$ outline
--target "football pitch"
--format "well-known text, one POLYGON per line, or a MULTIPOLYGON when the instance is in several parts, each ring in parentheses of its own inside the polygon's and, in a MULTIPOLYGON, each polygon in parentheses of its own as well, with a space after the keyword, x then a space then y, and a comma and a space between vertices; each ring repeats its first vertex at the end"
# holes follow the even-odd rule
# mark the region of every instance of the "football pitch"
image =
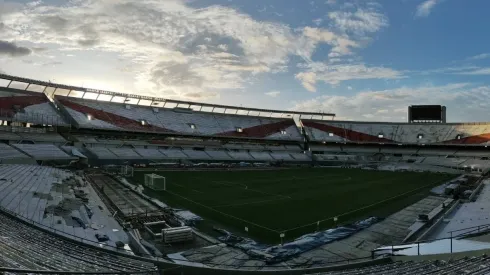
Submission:
POLYGON ((430 173, 402 172, 389 172, 369 170, 328 168, 300 168, 296 169, 264 170, 206 171, 135 171, 133 182, 144 184, 144 175, 153 173, 166 177, 166 191, 155 191, 146 189, 147 194, 160 200, 175 208, 185 208, 206 219, 201 228, 211 234, 213 226, 230 230, 241 235, 247 235, 262 242, 271 243, 280 243, 280 234, 285 233, 285 239, 292 239, 304 234, 373 216, 385 217, 427 196, 430 189, 454 177, 453 175, 430 173), (246 226, 249 232, 244 232, 246 226), (337 222, 333 221, 337 216, 337 222))

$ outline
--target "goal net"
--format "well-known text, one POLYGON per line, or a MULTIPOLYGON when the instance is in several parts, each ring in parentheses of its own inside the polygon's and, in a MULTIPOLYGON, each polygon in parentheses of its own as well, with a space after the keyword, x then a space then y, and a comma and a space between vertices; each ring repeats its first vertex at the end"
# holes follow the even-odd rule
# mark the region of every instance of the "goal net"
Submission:
POLYGON ((145 174, 145 182, 144 180, 145 187, 147 187, 154 190, 166 190, 166 178, 162 176, 155 174, 145 174))
POLYGON ((127 177, 132 177, 134 174, 134 169, 132 166, 124 165, 110 165, 102 167, 107 173, 115 175, 119 175, 127 177))

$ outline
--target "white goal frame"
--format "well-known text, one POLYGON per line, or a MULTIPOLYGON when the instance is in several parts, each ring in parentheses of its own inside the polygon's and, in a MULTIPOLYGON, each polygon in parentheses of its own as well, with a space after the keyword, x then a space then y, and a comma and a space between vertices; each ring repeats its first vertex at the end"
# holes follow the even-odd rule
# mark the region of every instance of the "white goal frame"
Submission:
POLYGON ((103 168, 107 173, 124 176, 125 177, 133 177, 134 175, 134 169, 132 166, 126 165, 113 165, 115 166, 103 167, 103 168))
POLYGON ((152 173, 153 174, 145 174, 144 179, 144 186, 149 188, 153 190, 166 190, 166 177, 156 174, 152 173), (156 184, 155 185, 155 180, 162 181, 163 181, 163 188, 158 187, 156 187, 160 185, 156 184))

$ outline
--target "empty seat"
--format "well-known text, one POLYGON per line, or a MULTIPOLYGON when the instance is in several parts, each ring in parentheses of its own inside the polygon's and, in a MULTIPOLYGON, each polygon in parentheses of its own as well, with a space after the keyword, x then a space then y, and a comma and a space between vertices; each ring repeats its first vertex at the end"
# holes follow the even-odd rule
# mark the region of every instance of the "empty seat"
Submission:
POLYGON ((227 152, 220 150, 206 150, 206 153, 214 160, 230 160, 232 159, 228 153, 227 155, 227 152))
POLYGON ((109 148, 109 150, 113 153, 120 159, 140 159, 141 157, 140 155, 131 148, 109 148))
POLYGON ((16 149, 6 144, 2 143, 0 143, 0 159, 29 159, 30 157, 16 149))
POLYGON ((264 161, 269 161, 273 160, 272 156, 269 153, 265 152, 257 152, 251 151, 250 154, 254 159, 264 161))
POLYGON ((72 157, 67 154, 57 147, 51 144, 15 144, 11 146, 14 146, 19 150, 36 159, 41 160, 57 160, 72 159, 72 157))
POLYGON ((119 159, 119 157, 115 155, 112 151, 107 148, 103 147, 88 147, 85 149, 100 159, 119 159))
POLYGON ((203 160, 207 160, 211 158, 205 151, 192 150, 188 149, 187 150, 183 150, 182 152, 187 155, 190 159, 203 160))
POLYGON ((127 257, 120 253, 116 254, 115 253, 89 247, 76 242, 59 238, 53 234, 38 230, 32 225, 28 225, 18 221, 0 211, 0 218, 2 221, 0 224, 0 256, 2 266, 12 268, 36 270, 62 271, 81 272, 117 272, 121 271, 130 272, 142 272, 146 271, 151 275, 157 268, 152 264, 145 261, 127 257))

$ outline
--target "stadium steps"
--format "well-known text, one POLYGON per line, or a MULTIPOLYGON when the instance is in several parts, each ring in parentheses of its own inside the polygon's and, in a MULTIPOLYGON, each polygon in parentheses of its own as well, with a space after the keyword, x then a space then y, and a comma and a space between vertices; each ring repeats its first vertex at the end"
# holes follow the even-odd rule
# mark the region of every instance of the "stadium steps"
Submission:
POLYGON ((450 259, 446 261, 444 260, 400 261, 384 264, 375 265, 364 267, 325 272, 313 273, 317 275, 350 275, 373 274, 405 274, 409 275, 414 274, 431 274, 435 275, 450 274, 487 274, 490 270, 490 258, 485 255, 469 258, 467 257, 454 260, 450 259))
POLYGON ((42 231, 9 217, 3 213, 0 213, 0 217, 2 221, 0 224, 0 233, 3 238, 0 238, 0 253, 4 262, 8 263, 10 267, 17 268, 43 270, 72 271, 92 272, 97 271, 127 271, 125 272, 148 270, 155 270, 153 264, 123 256, 117 253, 106 252, 63 239, 42 231))

